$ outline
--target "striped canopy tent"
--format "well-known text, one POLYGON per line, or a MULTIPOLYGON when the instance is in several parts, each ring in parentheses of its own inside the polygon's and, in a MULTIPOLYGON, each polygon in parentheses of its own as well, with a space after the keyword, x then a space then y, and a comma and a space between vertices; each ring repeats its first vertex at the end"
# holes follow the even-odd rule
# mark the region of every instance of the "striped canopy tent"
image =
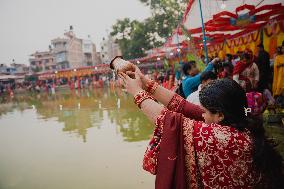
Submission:
MULTIPOLYGON (((284 39, 284 4, 283 0, 210 0, 200 0, 203 14, 207 42, 206 45, 209 52, 209 56, 216 56, 216 54, 222 59, 226 53, 234 54, 238 51, 242 51, 248 48, 255 52, 258 44, 262 42, 272 58, 277 46, 281 44, 284 39)), ((146 63, 156 61, 165 58, 177 61, 177 59, 184 61, 191 59, 198 60, 202 53, 204 47, 199 4, 199 0, 189 0, 186 10, 178 26, 162 47, 152 49, 147 52, 148 56, 132 60, 133 63, 146 63)))
POLYGON ((39 72, 35 75, 37 75, 39 80, 42 80, 55 79, 55 73, 51 71, 47 71, 49 72, 39 72))
MULTIPOLYGON (((242 0, 238 1, 234 0, 201 0, 207 44, 207 46, 211 55, 218 53, 218 55, 222 57, 226 53, 230 53, 234 54, 237 51, 249 48, 254 51, 256 50, 256 46, 261 42, 263 42, 267 51, 269 51, 271 55, 275 52, 276 47, 281 44, 284 39, 284 4, 283 0, 264 0, 246 1, 242 0)), ((166 45, 176 45, 178 43, 185 45, 190 43, 184 43, 189 40, 193 45, 192 50, 197 48, 202 50, 203 46, 203 37, 201 23, 199 4, 198 0, 190 0, 187 8, 183 17, 182 23, 172 37, 167 41, 166 45)))
POLYGON ((42 72, 37 74, 40 80, 52 79, 59 78, 66 78, 77 77, 81 77, 99 74, 106 74, 112 72, 107 64, 99 64, 95 66, 78 67, 78 68, 67 69, 49 72, 42 72))

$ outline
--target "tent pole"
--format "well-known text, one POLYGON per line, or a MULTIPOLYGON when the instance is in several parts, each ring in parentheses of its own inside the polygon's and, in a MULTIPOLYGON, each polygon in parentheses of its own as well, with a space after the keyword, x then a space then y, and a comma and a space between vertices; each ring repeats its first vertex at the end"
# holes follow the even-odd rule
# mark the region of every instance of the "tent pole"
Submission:
POLYGON ((205 61, 207 65, 209 60, 208 57, 208 52, 206 44, 207 44, 206 39, 205 28, 203 18, 202 8, 201 4, 201 0, 199 0, 200 15, 201 17, 202 26, 203 40, 205 55, 206 60, 205 61))

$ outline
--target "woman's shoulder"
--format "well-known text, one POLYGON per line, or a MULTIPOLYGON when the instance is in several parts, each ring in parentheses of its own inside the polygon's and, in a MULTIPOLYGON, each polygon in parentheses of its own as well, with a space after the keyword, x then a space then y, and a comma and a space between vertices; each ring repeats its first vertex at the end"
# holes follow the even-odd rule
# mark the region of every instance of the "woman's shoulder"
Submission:
POLYGON ((241 131, 235 128, 230 126, 226 126, 218 124, 213 123, 211 124, 207 124, 203 122, 197 121, 195 121, 194 130, 194 138, 206 140, 208 142, 214 144, 220 144, 224 145, 223 147, 234 144, 243 145, 248 145, 251 143, 251 139, 250 134, 248 130, 241 131))

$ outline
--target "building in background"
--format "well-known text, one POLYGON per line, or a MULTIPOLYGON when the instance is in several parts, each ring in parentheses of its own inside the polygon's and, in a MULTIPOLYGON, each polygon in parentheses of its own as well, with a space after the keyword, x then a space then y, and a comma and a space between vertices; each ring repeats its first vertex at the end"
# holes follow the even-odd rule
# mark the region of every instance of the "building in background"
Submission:
POLYGON ((2 63, 1 65, 0 63, 0 75, 5 75, 9 74, 8 70, 8 66, 7 65, 2 63))
POLYGON ((73 30, 72 26, 70 26, 70 30, 69 31, 65 33, 63 38, 58 38, 54 39, 51 41, 52 45, 52 51, 54 55, 56 64, 57 64, 57 69, 77 68, 80 67, 89 66, 93 66, 100 63, 100 57, 97 56, 96 47, 94 43, 90 40, 90 36, 88 39, 83 39, 77 38, 73 30))
POLYGON ((29 58, 30 66, 31 70, 34 72, 48 71, 52 71, 56 70, 57 66, 56 65, 55 59, 53 53, 50 48, 50 50, 48 51, 43 51, 41 52, 37 51, 34 53, 30 55, 30 60, 29 58))
POLYGON ((65 32, 63 37, 59 37, 52 40, 49 50, 50 51, 38 52, 32 54, 30 60, 31 69, 36 72, 43 71, 52 71, 59 70, 76 68, 88 66, 93 66, 101 63, 101 59, 100 55, 96 50, 95 44, 91 41, 90 36, 86 39, 77 38, 73 30, 73 26, 70 26, 70 30, 67 32, 65 32))
POLYGON ((13 73, 11 74, 18 75, 24 75, 29 73, 30 71, 30 67, 25 64, 21 64, 13 62, 10 67, 13 69, 13 73))
POLYGON ((102 52, 96 52, 96 61, 98 64, 102 64, 101 53, 102 52))
POLYGON ((112 59, 116 56, 121 56, 122 54, 118 44, 114 42, 116 41, 114 40, 109 34, 108 39, 103 38, 103 40, 101 44, 101 55, 102 63, 107 64, 109 64, 112 59))
POLYGON ((13 59, 13 63, 9 64, 11 65, 9 66, 5 64, 0 64, 0 75, 24 75, 29 73, 30 69, 30 67, 25 64, 14 63, 16 62, 13 59))
MULTIPOLYGON (((96 47, 94 43, 89 39, 84 39, 83 41, 82 39, 83 46, 82 44, 83 56, 83 64, 86 66, 93 66, 101 63, 100 58, 96 50, 96 47)), ((87 37, 90 38, 90 37, 91 36, 87 37)))

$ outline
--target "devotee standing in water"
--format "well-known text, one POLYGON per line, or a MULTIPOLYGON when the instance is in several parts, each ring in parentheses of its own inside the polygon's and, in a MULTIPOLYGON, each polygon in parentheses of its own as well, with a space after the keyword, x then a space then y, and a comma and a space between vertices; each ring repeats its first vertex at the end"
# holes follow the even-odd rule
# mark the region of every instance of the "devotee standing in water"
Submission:
POLYGON ((245 92, 235 81, 228 79, 214 80, 200 91, 200 99, 201 107, 188 102, 184 99, 173 92, 162 87, 153 81, 148 79, 136 68, 134 80, 124 73, 119 74, 127 91, 134 96, 134 101, 141 110, 156 126, 154 130, 154 135, 150 142, 145 154, 143 162, 143 168, 156 176, 155 189, 182 189, 189 188, 193 189, 200 188, 280 188, 283 186, 282 163, 281 156, 275 151, 270 143, 266 140, 262 123, 255 119, 246 111, 247 105, 245 92))

